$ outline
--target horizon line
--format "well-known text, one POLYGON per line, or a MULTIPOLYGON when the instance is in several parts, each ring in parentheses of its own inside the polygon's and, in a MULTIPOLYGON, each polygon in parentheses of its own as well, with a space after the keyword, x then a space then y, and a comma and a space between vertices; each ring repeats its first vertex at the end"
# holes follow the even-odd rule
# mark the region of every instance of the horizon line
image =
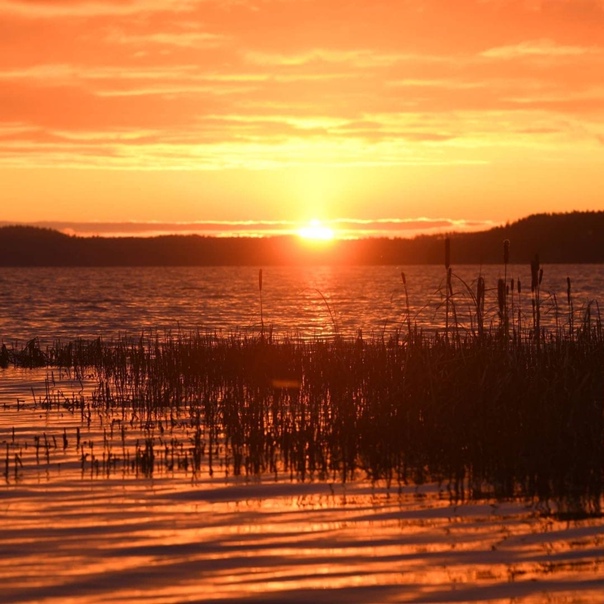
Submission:
MULTIPOLYGON (((234 237, 262 237, 296 235, 312 221, 276 220, 216 220, 194 221, 71 221, 53 220, 31 221, 5 221, 0 221, 0 227, 11 226, 30 226, 55 230, 68 235, 84 237, 153 237, 171 235, 203 235, 223 238, 234 237)), ((334 239, 353 239, 387 237, 413 237, 418 235, 443 234, 454 232, 473 232, 490 229, 501 225, 495 221, 420 217, 406 219, 390 218, 368 219, 344 218, 319 220, 320 224, 332 230, 334 239)))

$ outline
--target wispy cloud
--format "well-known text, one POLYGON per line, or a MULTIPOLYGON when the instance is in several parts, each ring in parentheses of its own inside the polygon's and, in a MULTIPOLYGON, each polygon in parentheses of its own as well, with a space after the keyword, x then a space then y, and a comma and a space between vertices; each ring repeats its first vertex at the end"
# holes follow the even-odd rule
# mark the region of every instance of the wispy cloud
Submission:
MULTIPOLYGON (((0 2, 0 169, 46 168, 142 171, 280 171, 314 166, 328 168, 396 168, 436 166, 508 166, 520 165, 590 161, 599 156, 604 128, 604 88, 600 80, 604 69, 603 2, 599 0, 423 0, 415 2, 354 2, 313 0, 7 0, 0 2)), ((394 200, 384 213, 393 216, 394 200)), ((407 181, 401 180, 400 189, 407 192, 407 181)), ((227 173, 224 187, 232 187, 227 173)))
POLYGON ((141 13, 164 12, 169 11, 180 12, 189 10, 198 5, 200 1, 190 0, 4 0, 0 5, 0 13, 15 14, 20 16, 36 18, 45 17, 62 17, 66 18, 115 15, 129 15, 141 13))
POLYGON ((547 57, 553 60, 559 60, 564 57, 571 58, 576 58, 581 56, 590 55, 604 59, 604 49, 594 46, 589 47, 577 45, 568 45, 558 44, 549 39, 534 40, 526 41, 513 45, 498 47, 489 49, 481 53, 481 56, 489 58, 510 59, 537 57, 547 57))
MULTIPOLYGON (((199 221, 166 223, 145 221, 115 222, 93 222, 47 221, 30 223, 30 226, 54 229, 70 235, 119 237, 130 236, 154 236, 178 234, 183 235, 193 234, 222 237, 297 235, 306 224, 295 221, 259 221, 244 220, 240 221, 199 221)), ((447 232, 462 232, 486 230, 497 225, 491 221, 483 221, 440 218, 436 219, 426 218, 402 219, 338 219, 322 221, 324 225, 332 229, 338 238, 379 237, 410 237, 420 234, 435 234, 447 232)), ((14 223, 0 222, 0 226, 7 226, 14 223)))

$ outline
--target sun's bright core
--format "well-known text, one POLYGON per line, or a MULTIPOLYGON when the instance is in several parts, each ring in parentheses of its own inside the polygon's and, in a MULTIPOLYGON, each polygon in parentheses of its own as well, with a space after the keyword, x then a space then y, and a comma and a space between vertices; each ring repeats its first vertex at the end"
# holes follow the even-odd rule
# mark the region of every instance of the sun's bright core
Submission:
POLYGON ((334 239, 334 231, 317 220, 313 220, 307 225, 299 229, 298 234, 303 239, 318 241, 328 241, 334 239))

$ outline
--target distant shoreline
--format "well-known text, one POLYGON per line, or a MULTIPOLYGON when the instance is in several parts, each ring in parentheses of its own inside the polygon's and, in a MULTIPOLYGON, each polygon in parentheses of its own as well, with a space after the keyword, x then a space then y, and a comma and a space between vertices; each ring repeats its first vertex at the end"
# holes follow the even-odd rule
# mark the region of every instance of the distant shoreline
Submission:
POLYGON ((55 230, 26 226, 8 226, 0 228, 0 267, 107 267, 262 266, 307 266, 329 265, 336 266, 435 265, 444 264, 444 238, 450 238, 451 265, 503 264, 503 240, 510 240, 509 264, 528 264, 537 254, 543 264, 604 264, 604 212, 571 212, 563 214, 545 214, 533 215, 508 225, 474 233, 451 233, 447 235, 426 235, 413 238, 375 238, 336 240, 325 242, 307 242, 295 236, 245 237, 216 237, 193 235, 165 235, 154 237, 83 237, 67 235, 55 230))

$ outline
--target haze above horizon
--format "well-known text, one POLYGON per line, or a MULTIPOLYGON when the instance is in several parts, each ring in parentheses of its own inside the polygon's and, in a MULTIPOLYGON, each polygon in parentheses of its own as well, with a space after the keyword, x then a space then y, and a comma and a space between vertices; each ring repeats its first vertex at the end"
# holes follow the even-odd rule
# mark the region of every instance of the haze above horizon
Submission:
POLYGON ((3 201, 0 222, 41 224, 82 235, 186 233, 263 235, 299 232, 317 220, 316 239, 380 235, 401 236, 457 230, 482 230, 535 213, 604 209, 604 85, 604 0, 461 0, 451 4, 437 0, 349 2, 342 0, 132 0, 120 3, 113 0, 0 1, 0 178, 3 201))
POLYGON ((303 239, 312 239, 325 242, 334 239, 353 239, 377 237, 400 238, 408 238, 423 234, 434 235, 455 232, 465 232, 487 230, 497 225, 489 221, 466 221, 460 220, 419 218, 406 220, 396 219, 362 220, 358 219, 312 220, 307 222, 289 221, 213 221, 167 222, 147 221, 112 222, 39 221, 26 223, 6 221, 0 221, 0 227, 16 226, 29 226, 54 230, 69 235, 84 237, 152 237, 166 235, 197 235, 217 237, 263 237, 296 235, 303 239))

